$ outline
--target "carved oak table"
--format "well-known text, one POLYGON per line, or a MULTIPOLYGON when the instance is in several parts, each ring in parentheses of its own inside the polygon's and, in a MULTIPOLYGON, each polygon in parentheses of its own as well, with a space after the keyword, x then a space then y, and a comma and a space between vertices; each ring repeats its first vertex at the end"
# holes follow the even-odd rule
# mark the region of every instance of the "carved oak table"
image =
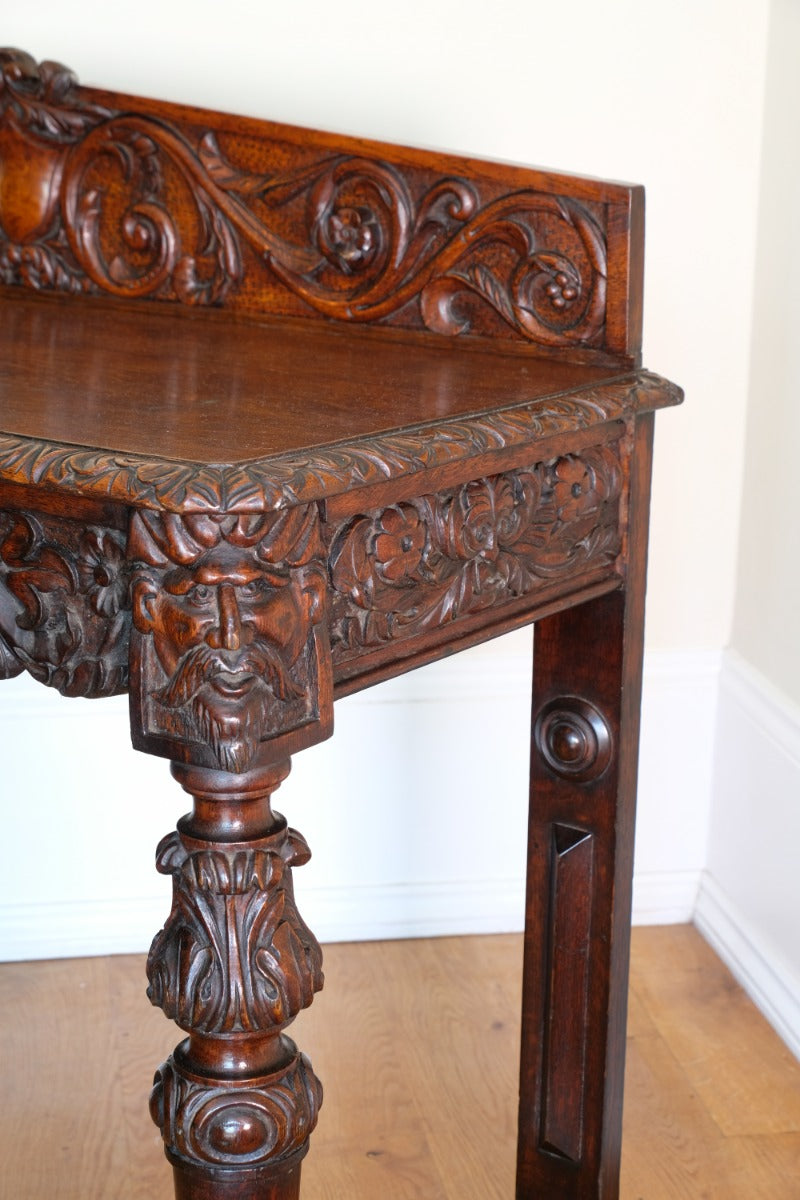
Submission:
POLYGON ((642 189, 347 139, 79 87, 66 68, 8 50, 0 55, 0 678, 24 671, 71 697, 129 692, 133 746, 167 758, 194 807, 157 849, 157 870, 173 876, 174 906, 148 957, 149 995, 188 1035, 157 1073, 151 1103, 182 1200, 293 1200, 322 1097, 318 1078, 284 1030, 322 985, 321 950, 294 904, 291 870, 308 860, 308 845, 270 805, 294 753, 332 734, 333 699, 534 619, 536 625, 517 1197, 593 1198, 617 1195, 651 438, 654 409, 680 401, 679 389, 639 368, 643 219, 642 189))

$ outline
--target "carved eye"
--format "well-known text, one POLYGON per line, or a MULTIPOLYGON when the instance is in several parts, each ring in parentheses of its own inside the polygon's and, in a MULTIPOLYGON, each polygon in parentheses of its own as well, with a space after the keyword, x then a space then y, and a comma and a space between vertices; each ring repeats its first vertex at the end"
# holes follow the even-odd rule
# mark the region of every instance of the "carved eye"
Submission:
POLYGON ((186 594, 186 598, 190 604, 199 607, 207 606, 213 598, 213 590, 210 586, 202 584, 195 584, 190 588, 186 594))
POLYGON ((239 592, 243 599, 257 599, 266 595, 271 590, 265 580, 257 578, 240 585, 239 592))

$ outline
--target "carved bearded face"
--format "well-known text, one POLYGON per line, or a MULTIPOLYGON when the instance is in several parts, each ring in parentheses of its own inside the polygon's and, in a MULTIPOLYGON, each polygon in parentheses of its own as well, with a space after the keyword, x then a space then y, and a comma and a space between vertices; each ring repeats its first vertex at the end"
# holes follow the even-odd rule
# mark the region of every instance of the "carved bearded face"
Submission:
POLYGON ((245 771, 255 755, 262 737, 271 730, 275 705, 303 694, 291 678, 291 667, 302 653, 320 602, 319 588, 301 585, 296 572, 267 565, 240 547, 222 541, 188 565, 175 566, 165 572, 158 587, 150 587, 147 580, 139 580, 134 591, 134 619, 139 630, 152 635, 153 647, 168 682, 154 697, 198 738, 209 744, 223 770, 245 771))

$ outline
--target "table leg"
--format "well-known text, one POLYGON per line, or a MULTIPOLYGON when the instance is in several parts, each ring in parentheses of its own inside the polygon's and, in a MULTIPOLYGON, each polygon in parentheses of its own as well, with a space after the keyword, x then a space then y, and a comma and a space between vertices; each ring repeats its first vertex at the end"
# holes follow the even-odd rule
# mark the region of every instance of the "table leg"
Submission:
POLYGON ((641 686, 643 609, 652 422, 640 423, 630 496, 629 569, 625 588, 539 622, 535 634, 528 877, 524 963, 517 1200, 613 1200, 618 1195, 625 1046, 636 779, 641 686))
POLYGON ((151 1099, 151 1114, 161 1130, 168 1159, 174 1166, 176 1200, 298 1200, 301 1164, 321 1101, 321 1087, 309 1063, 283 1031, 322 985, 321 949, 299 914, 294 901, 291 868, 308 861, 307 843, 271 807, 270 796, 290 769, 287 761, 239 774, 173 764, 173 773, 194 799, 194 809, 158 847, 157 869, 173 878, 173 906, 164 929, 155 937, 148 960, 149 998, 189 1034, 157 1073, 151 1099))

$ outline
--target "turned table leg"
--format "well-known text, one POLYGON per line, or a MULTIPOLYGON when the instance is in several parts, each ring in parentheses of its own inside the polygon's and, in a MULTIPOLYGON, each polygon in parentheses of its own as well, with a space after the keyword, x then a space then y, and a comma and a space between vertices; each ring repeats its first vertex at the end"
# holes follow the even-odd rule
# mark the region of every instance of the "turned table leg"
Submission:
POLYGON ((165 926, 154 939, 148 960, 149 998, 189 1034, 157 1072, 151 1099, 151 1114, 161 1130, 167 1155, 174 1168, 176 1200, 298 1200, 301 1162, 318 1115, 322 1091, 307 1059, 283 1031, 322 986, 321 949, 294 905, 291 868, 309 860, 308 845, 271 807, 270 796, 289 771, 288 760, 239 775, 173 763, 172 772, 194 799, 194 808, 158 846, 157 869, 173 877, 173 905, 165 926))
POLYGON ((535 635, 528 875, 524 966, 517 1200, 613 1200, 618 1195, 625 1049, 635 806, 641 684, 647 512, 652 422, 647 418, 637 426, 638 450, 630 491, 629 566, 624 588, 538 622, 535 635))

